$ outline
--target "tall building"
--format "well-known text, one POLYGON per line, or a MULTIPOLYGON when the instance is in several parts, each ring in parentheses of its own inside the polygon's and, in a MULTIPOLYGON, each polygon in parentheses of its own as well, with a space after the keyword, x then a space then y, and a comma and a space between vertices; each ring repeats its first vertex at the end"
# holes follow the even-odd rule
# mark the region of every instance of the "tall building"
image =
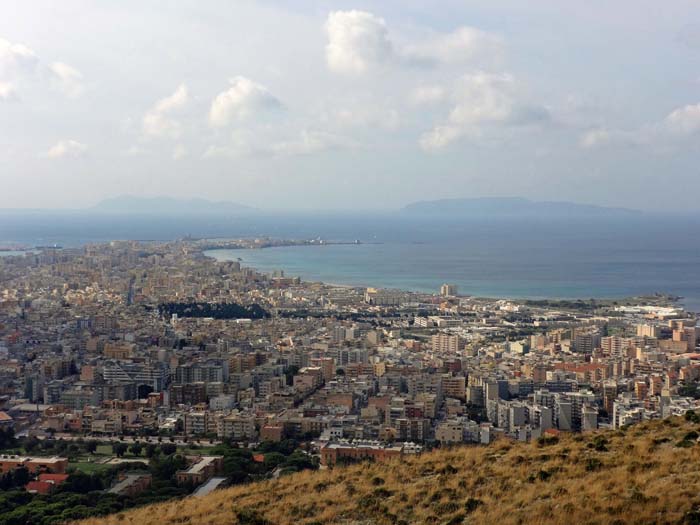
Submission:
POLYGON ((458 295, 457 294, 457 286, 453 284, 449 284, 445 283, 440 288, 440 295, 444 297, 449 297, 458 295))
POLYGON ((436 353, 455 353, 459 352, 461 344, 461 338, 457 335, 452 335, 441 333, 431 336, 431 341, 432 351, 436 353))
POLYGON ((638 337, 658 338, 660 332, 659 327, 649 324, 640 324, 636 326, 636 333, 638 337))

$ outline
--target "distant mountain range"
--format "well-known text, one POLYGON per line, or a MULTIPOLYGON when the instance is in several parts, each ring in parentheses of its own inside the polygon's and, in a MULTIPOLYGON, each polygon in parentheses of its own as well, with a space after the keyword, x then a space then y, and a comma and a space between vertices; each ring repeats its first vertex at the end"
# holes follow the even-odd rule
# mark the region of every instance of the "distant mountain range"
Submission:
POLYGON ((108 213, 165 214, 198 214, 222 214, 252 212, 255 208, 228 201, 211 201, 199 198, 191 199, 179 199, 168 197, 141 197, 126 195, 103 200, 90 210, 108 213))
POLYGON ((422 201, 409 204, 400 210, 403 214, 460 218, 480 216, 527 217, 550 217, 623 216, 637 215, 643 212, 621 208, 613 208, 567 202, 537 201, 516 197, 506 197, 502 198, 462 198, 422 201))
MULTIPOLYGON (((565 217, 624 216, 637 215, 643 213, 635 210, 556 201, 535 201, 518 197, 495 197, 491 198, 458 198, 413 202, 398 210, 400 214, 415 216, 430 216, 446 218, 469 218, 482 216, 499 217, 565 217)), ((212 201, 200 198, 188 199, 178 199, 164 196, 154 197, 143 197, 124 195, 103 200, 88 210, 107 213, 178 215, 235 214, 257 212, 261 210, 238 203, 227 201, 212 201)))

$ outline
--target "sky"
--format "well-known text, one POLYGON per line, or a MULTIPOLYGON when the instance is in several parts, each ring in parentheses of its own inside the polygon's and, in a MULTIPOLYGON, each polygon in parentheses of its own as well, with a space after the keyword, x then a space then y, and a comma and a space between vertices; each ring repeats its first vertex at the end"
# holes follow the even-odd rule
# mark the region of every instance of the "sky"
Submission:
POLYGON ((234 201, 268 210, 391 210, 417 200, 465 197, 520 196, 538 200, 559 200, 660 211, 700 211, 700 5, 694 0, 632 0, 569 2, 558 0, 450 0, 318 1, 308 0, 162 1, 4 0, 0 9, 0 208, 71 208, 92 206, 102 199, 125 194, 234 201))

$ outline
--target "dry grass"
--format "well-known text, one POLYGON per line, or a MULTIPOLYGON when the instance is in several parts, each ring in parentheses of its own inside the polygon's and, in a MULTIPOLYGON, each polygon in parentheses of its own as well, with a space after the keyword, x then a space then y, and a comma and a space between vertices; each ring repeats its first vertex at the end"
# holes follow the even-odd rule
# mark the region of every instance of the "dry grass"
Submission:
POLYGON ((621 524, 700 523, 700 446, 693 440, 682 441, 689 431, 699 431, 699 425, 679 419, 643 423, 625 430, 562 437, 558 442, 544 445, 512 443, 504 440, 487 447, 462 447, 441 450, 389 463, 369 463, 326 471, 298 473, 276 480, 240 486, 214 493, 203 499, 191 498, 160 504, 106 517, 87 520, 85 524, 122 524, 145 525, 179 524, 206 525, 253 524, 257 525, 328 524, 348 525, 497 523, 501 525, 516 524, 621 524))

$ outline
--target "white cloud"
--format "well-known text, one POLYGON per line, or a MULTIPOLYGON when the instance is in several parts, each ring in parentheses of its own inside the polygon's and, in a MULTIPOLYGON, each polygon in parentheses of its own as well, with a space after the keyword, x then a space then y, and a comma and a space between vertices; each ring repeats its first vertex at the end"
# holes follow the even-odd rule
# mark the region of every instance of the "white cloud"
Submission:
POLYGON ((514 104, 513 94, 514 86, 514 78, 508 74, 493 74, 482 72, 468 74, 462 77, 455 92, 456 103, 449 116, 449 121, 455 124, 471 126, 486 122, 504 121, 511 115, 514 104))
POLYGON ((384 19, 365 11, 352 10, 331 12, 327 19, 325 28, 328 39, 326 50, 326 58, 329 69, 337 73, 348 74, 363 74, 372 68, 384 64, 403 65, 478 64, 491 63, 500 58, 503 53, 504 43, 501 37, 470 27, 461 27, 451 33, 438 35, 431 39, 401 48, 392 42, 384 19))
POLYGON ((460 138, 463 134, 463 130, 458 126, 446 124, 448 125, 438 125, 431 130, 423 134, 420 138, 419 143, 422 148, 427 151, 435 151, 443 149, 460 138))
POLYGON ((17 93, 13 83, 0 81, 0 100, 11 100, 17 98, 17 93))
POLYGON ((674 147, 696 137, 700 130, 700 104, 688 105, 674 109, 663 120, 641 126, 635 129, 613 129, 601 127, 588 130, 579 138, 579 146, 585 149, 591 149, 614 145, 639 146, 652 146, 656 151, 667 152, 672 151, 674 147))
POLYGON ((210 146, 204 154, 204 158, 223 157, 237 158, 252 157, 267 158, 274 157, 308 155, 331 150, 348 149, 357 147, 356 141, 328 132, 316 130, 303 130, 296 136, 285 139, 278 139, 262 138, 257 134, 237 129, 232 135, 231 142, 226 145, 218 145, 210 146))
POLYGON ((669 131, 680 134, 691 134, 700 131, 700 104, 688 105, 674 110, 665 118, 665 124, 669 131))
POLYGON ((148 137, 155 138, 178 138, 181 134, 181 124, 170 115, 186 105, 189 99, 188 91, 186 86, 182 83, 173 94, 160 100, 144 115, 142 123, 143 134, 148 137))
POLYGON ((34 51, 23 44, 13 43, 5 39, 0 37, 0 77, 6 78, 14 74, 33 70, 38 62, 38 58, 34 51))
POLYGON ((386 104, 379 106, 376 104, 356 104, 353 106, 338 108, 327 111, 321 115, 321 121, 326 125, 343 128, 360 127, 379 129, 391 131, 395 130, 399 127, 401 120, 399 112, 394 108, 390 107, 386 104))
POLYGON ((47 151, 46 156, 50 158, 66 158, 70 157, 74 158, 82 156, 87 150, 87 146, 84 144, 74 140, 69 139, 65 140, 61 140, 58 142, 47 151))
POLYGON ((223 127, 234 121, 247 118, 259 111, 278 108, 282 106, 279 100, 265 87, 245 77, 238 76, 230 80, 231 86, 225 91, 216 96, 212 102, 209 114, 209 122, 214 127, 223 127))
POLYGON ((35 72, 38 62, 38 58, 34 51, 23 44, 13 43, 5 39, 0 37, 0 101, 14 100, 18 100, 20 87, 25 80, 29 78, 35 72))
POLYGON ((612 139, 613 135, 610 130, 603 128, 587 130, 581 137, 579 141, 579 144, 582 148, 589 149, 595 148, 610 143, 612 139))
POLYGON ((476 28, 464 26, 451 33, 437 36, 433 40, 413 46, 404 52, 407 59, 432 64, 490 63, 501 58, 504 48, 504 42, 501 37, 476 28))
POLYGON ((509 74, 494 74, 481 71, 463 76, 457 83, 450 95, 453 105, 446 121, 438 124, 431 130, 423 134, 419 141, 422 148, 431 151, 442 149, 464 136, 479 137, 484 131, 500 127, 524 126, 549 120, 549 113, 544 107, 526 104, 518 100, 518 91, 514 78, 509 74))
POLYGON ((333 72, 348 74, 357 74, 364 73, 373 65, 392 60, 394 53, 393 47, 389 37, 385 21, 381 18, 364 11, 353 10, 332 12, 328 16, 326 24, 326 31, 328 38, 328 43, 326 47, 326 58, 328 66, 333 72))
POLYGON ((410 95, 410 100, 412 104, 419 105, 429 105, 438 103, 444 101, 447 96, 447 92, 444 87, 437 85, 428 85, 424 86, 419 86, 412 91, 410 95))
POLYGON ((292 140, 279 142, 272 144, 269 150, 271 154, 280 155, 303 155, 316 153, 336 149, 343 149, 353 147, 354 143, 340 136, 324 132, 303 130, 298 138, 292 140))
POLYGON ((78 70, 62 62, 53 62, 49 67, 53 82, 56 88, 63 92, 67 96, 71 98, 79 97, 84 91, 83 76, 78 70))

